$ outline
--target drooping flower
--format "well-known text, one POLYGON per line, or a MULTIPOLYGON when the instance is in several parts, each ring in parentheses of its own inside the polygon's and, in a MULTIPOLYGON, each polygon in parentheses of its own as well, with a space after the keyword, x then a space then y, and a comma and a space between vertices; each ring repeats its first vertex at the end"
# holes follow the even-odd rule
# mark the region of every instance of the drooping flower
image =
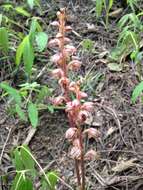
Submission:
POLYGON ((59 85, 64 89, 66 89, 69 85, 70 82, 68 78, 66 77, 62 77, 59 81, 59 85))
POLYGON ((59 96, 53 99, 53 103, 55 106, 62 105, 64 103, 65 99, 63 96, 59 96))
POLYGON ((64 76, 64 73, 62 69, 60 68, 56 69, 55 68, 52 72, 52 76, 58 79, 64 76))
POLYGON ((59 40, 55 38, 56 39, 51 39, 48 44, 48 45, 50 48, 54 48, 58 46, 59 46, 60 42, 59 40))
POLYGON ((85 129, 83 133, 83 134, 87 134, 89 139, 92 138, 96 139, 100 137, 100 133, 97 129, 93 128, 88 128, 90 129, 85 129))
POLYGON ((57 33, 56 38, 58 39, 63 38, 63 35, 61 33, 57 33))
POLYGON ((85 154, 84 159, 87 160, 94 160, 96 158, 97 154, 97 152, 91 149, 92 150, 90 150, 85 154))
POLYGON ((70 128, 66 131, 65 136, 69 141, 73 140, 77 135, 77 128, 71 127, 73 128, 70 128))
POLYGON ((66 36, 64 39, 64 43, 67 44, 68 44, 72 41, 68 38, 66 36))
POLYGON ((50 23, 51 26, 55 26, 58 27, 59 26, 59 22, 58 21, 54 21, 50 23))
POLYGON ((65 29, 66 32, 71 32, 72 31, 72 27, 70 26, 66 26, 65 29))
POLYGON ((62 54, 60 53, 58 53, 56 54, 51 57, 51 61, 54 63, 58 64, 62 63, 62 54))
POLYGON ((66 111, 68 112, 72 111, 75 112, 78 108, 79 110, 80 104, 79 100, 75 99, 73 101, 69 102, 67 102, 66 107, 66 111))
POLYGON ((76 53, 77 49, 73 46, 71 45, 67 45, 64 50, 66 54, 70 56, 76 53))
POLYGON ((87 102, 83 103, 83 105, 81 107, 82 110, 85 110, 90 112, 93 111, 94 107, 93 106, 93 102, 87 102))
POLYGON ((88 97, 87 93, 81 91, 80 90, 77 94, 78 99, 87 98, 88 97))
POLYGON ((81 62, 77 60, 75 60, 71 61, 68 65, 68 68, 73 71, 75 71, 79 70, 79 69, 81 66, 81 62))
POLYGON ((69 85, 69 90, 73 92, 76 92, 78 87, 79 90, 79 88, 76 83, 77 82, 73 82, 73 80, 69 85))
POLYGON ((71 149, 71 150, 70 154, 71 158, 79 160, 81 157, 81 149, 76 146, 73 146, 71 149))
POLYGON ((83 111, 79 111, 77 118, 77 124, 83 124, 89 116, 89 112, 88 112, 84 110, 83 111))
POLYGON ((79 138, 77 138, 72 141, 73 146, 80 148, 81 148, 80 142, 79 138))

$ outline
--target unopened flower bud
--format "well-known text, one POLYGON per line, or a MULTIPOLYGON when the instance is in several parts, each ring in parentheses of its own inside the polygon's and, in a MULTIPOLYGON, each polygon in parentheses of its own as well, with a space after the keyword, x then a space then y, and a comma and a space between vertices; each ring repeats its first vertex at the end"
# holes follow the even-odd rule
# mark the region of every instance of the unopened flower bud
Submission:
POLYGON ((87 160, 94 160, 97 156, 97 152, 91 149, 92 150, 90 150, 85 154, 84 159, 87 160))
POLYGON ((89 139, 92 138, 96 139, 100 137, 100 133, 97 129, 93 128, 91 128, 84 130, 84 132, 82 133, 86 134, 87 133, 89 139))
POLYGON ((60 78, 64 76, 64 74, 63 70, 59 68, 60 69, 54 69, 52 72, 52 76, 59 79, 60 78))
POLYGON ((76 146, 77 147, 72 147, 70 154, 71 158, 76 159, 80 159, 81 157, 81 150, 76 146))
POLYGON ((77 132, 77 128, 74 128, 72 127, 68 129, 65 134, 65 137, 70 141, 76 137, 77 132))

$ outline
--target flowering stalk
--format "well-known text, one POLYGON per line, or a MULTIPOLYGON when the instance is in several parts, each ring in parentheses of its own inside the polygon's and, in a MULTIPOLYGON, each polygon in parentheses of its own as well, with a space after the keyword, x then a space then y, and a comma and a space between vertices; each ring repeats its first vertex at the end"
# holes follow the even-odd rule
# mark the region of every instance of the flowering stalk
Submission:
POLYGON ((70 26, 66 26, 66 9, 62 8, 57 13, 58 21, 51 22, 51 25, 58 28, 58 32, 55 38, 49 41, 49 47, 56 48, 57 52, 56 54, 52 56, 51 61, 56 64, 57 68, 52 71, 53 77, 58 79, 58 82, 61 88, 61 95, 53 99, 53 105, 60 105, 65 104, 66 108, 65 109, 69 120, 70 128, 66 132, 65 137, 71 142, 72 146, 70 153, 71 158, 75 159, 75 167, 77 176, 77 180, 78 184, 80 190, 85 190, 85 175, 84 160, 90 160, 94 158, 96 154, 94 150, 91 150, 85 153, 84 146, 84 138, 86 134, 90 138, 94 138, 98 137, 99 133, 95 128, 91 128, 84 130, 81 127, 84 123, 93 109, 93 102, 87 102, 83 99, 88 97, 86 93, 80 90, 80 85, 81 85, 80 81, 74 82, 68 78, 70 70, 74 72, 78 70, 82 64, 79 60, 79 58, 75 56, 77 50, 74 46, 70 45, 72 40, 66 37, 66 33, 72 31, 72 29, 70 26), (75 99, 72 99, 72 95, 74 95, 75 99))

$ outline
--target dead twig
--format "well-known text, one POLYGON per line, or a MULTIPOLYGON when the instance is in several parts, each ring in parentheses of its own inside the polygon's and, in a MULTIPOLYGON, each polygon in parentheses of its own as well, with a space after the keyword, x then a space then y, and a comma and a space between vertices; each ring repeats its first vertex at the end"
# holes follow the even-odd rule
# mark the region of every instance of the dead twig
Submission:
POLYGON ((28 145, 33 137, 37 130, 37 128, 30 128, 27 138, 25 139, 23 143, 24 145, 28 145))
POLYGON ((121 137, 125 145, 127 145, 124 139, 122 132, 120 121, 114 109, 108 106, 104 105, 103 106, 103 102, 102 104, 96 103, 95 102, 96 105, 101 107, 101 108, 105 110, 103 111, 105 111, 111 115, 112 115, 118 127, 120 134, 121 137))
POLYGON ((0 157, 0 164, 1 164, 4 151, 8 141, 11 133, 12 128, 12 126, 9 130, 7 137, 2 149, 0 157))

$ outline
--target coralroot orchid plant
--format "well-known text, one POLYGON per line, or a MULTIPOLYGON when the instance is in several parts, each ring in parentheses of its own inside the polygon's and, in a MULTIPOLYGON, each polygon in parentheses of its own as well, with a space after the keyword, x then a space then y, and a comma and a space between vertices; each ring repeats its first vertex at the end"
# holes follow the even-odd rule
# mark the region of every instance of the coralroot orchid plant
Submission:
POLYGON ((79 58, 75 56, 77 51, 75 47, 71 45, 71 40, 66 37, 66 32, 67 33, 73 30, 70 26, 66 26, 66 10, 67 9, 63 8, 57 12, 58 21, 51 22, 51 25, 58 28, 58 32, 55 38, 49 41, 49 47, 56 48, 57 52, 56 54, 52 56, 51 61, 56 64, 57 68, 52 71, 52 76, 57 79, 59 84, 61 88, 61 95, 53 99, 53 104, 58 106, 63 104, 66 106, 65 110, 67 114, 69 121, 70 128, 66 132, 65 137, 70 141, 72 145, 70 153, 71 158, 75 159, 75 166, 77 178, 78 185, 80 190, 85 190, 85 177, 84 164, 85 160, 90 160, 94 158, 96 154, 95 150, 90 150, 87 152, 85 152, 84 144, 84 140, 87 135, 89 139, 90 138, 98 138, 99 133, 96 129, 92 128, 87 129, 83 130, 82 126, 88 117, 90 113, 93 109, 93 102, 86 102, 84 99, 88 97, 86 93, 80 90, 81 81, 74 82, 69 80, 69 73, 72 69, 73 72, 78 70, 82 64, 79 60, 79 58), (74 95, 74 100, 72 95, 74 95))

